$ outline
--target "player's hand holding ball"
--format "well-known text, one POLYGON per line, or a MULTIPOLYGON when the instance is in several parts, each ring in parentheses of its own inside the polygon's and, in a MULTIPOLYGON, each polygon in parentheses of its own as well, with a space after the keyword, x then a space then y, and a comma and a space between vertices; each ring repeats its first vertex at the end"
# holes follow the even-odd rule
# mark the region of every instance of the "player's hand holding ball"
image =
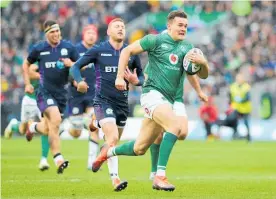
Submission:
POLYGON ((183 60, 183 67, 187 74, 192 75, 199 73, 199 77, 203 79, 206 79, 208 76, 208 65, 207 61, 204 56, 202 51, 201 50, 197 48, 193 48, 186 54, 183 60))
POLYGON ((189 61, 197 65, 202 65, 206 63, 206 59, 205 59, 201 50, 196 48, 195 48, 191 50, 187 53, 187 57, 185 56, 189 61))
POLYGON ((120 91, 126 90, 126 83, 124 79, 125 78, 118 77, 118 75, 115 81, 115 86, 118 90, 122 90, 120 91))
POLYGON ((78 83, 77 87, 77 91, 82 93, 86 93, 89 87, 85 81, 82 81, 78 83))
POLYGON ((31 94, 34 92, 34 87, 30 84, 29 84, 25 86, 25 92, 31 94))

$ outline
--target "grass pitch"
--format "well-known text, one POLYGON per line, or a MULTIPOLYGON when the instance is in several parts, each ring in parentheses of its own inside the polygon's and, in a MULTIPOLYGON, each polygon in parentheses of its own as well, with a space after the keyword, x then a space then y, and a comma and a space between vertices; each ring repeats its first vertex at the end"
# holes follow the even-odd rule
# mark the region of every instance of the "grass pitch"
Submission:
POLYGON ((53 163, 51 154, 48 159, 51 166, 50 170, 43 172, 39 171, 38 166, 41 152, 40 147, 40 138, 36 137, 31 143, 27 143, 23 138, 8 140, 2 140, 1 175, 1 198, 20 199, 63 199, 67 198, 78 199, 96 199, 123 198, 127 199, 132 198, 190 198, 215 199, 236 198, 245 199, 249 198, 264 199, 276 198, 276 143, 271 142, 267 143, 246 143, 245 141, 225 142, 198 142, 194 141, 178 142, 172 153, 168 166, 167 173, 168 178, 176 187, 175 192, 168 192, 152 190, 151 183, 148 179, 150 170, 150 157, 149 151, 144 157, 119 157, 119 167, 121 179, 127 179, 129 183, 128 188, 121 192, 114 192, 110 181, 106 164, 104 165, 102 170, 97 173, 86 170, 87 162, 88 142, 78 140, 62 141, 62 151, 64 155, 70 162, 70 167, 61 175, 56 175, 56 169, 53 163))

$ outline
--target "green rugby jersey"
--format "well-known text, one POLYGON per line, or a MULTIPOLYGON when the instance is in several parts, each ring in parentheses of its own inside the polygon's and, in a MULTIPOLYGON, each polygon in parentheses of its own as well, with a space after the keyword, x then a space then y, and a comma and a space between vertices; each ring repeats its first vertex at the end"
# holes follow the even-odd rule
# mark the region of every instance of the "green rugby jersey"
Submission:
MULTIPOLYGON (((151 90, 156 90, 163 94, 169 102, 173 103, 176 98, 176 94, 178 93, 178 100, 181 93, 177 92, 182 84, 181 89, 183 89, 184 72, 183 65, 183 59, 186 54, 189 50, 193 48, 193 45, 186 41, 175 41, 166 33, 155 35, 148 35, 140 40, 140 44, 144 51, 148 51, 148 63, 146 67, 145 74, 145 81, 143 87, 143 93, 147 93, 151 90)), ((183 90, 179 91, 183 94, 183 90)))

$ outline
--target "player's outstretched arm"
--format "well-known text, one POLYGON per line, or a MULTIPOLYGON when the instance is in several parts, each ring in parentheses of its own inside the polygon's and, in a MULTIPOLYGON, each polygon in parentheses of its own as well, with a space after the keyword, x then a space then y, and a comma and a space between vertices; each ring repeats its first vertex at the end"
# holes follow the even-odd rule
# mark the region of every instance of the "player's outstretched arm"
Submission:
POLYGON ((199 97, 202 101, 206 102, 208 101, 208 97, 206 96, 202 90, 199 82, 196 76, 194 75, 188 75, 187 73, 187 78, 189 82, 195 90, 197 93, 199 97))
POLYGON ((93 48, 92 48, 74 63, 72 61, 73 65, 70 68, 70 74, 77 83, 83 81, 80 70, 87 65, 94 62, 94 60, 93 58, 95 55, 93 48))
POLYGON ((118 67, 117 79, 116 80, 115 85, 118 90, 124 90, 126 89, 126 85, 124 79, 126 67, 127 67, 129 59, 131 55, 135 55, 140 53, 144 51, 140 44, 140 40, 139 40, 135 42, 123 49, 120 55, 118 67))
POLYGON ((83 93, 87 92, 88 87, 89 88, 87 84, 82 77, 81 74, 80 69, 91 63, 94 63, 95 60, 97 55, 97 49, 94 47, 89 50, 80 58, 76 61, 70 69, 70 74, 77 83, 77 91, 83 93))
POLYGON ((25 59, 23 63, 22 69, 23 67, 23 73, 25 88, 25 92, 29 93, 33 93, 34 91, 34 89, 30 82, 29 69, 29 68, 31 65, 27 59, 25 59))

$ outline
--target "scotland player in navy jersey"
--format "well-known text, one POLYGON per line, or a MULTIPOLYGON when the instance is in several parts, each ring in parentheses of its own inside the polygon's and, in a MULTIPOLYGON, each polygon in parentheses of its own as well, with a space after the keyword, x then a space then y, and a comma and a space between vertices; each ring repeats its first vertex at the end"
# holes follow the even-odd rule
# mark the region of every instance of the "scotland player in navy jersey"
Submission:
MULTIPOLYGON (((74 64, 70 70, 70 72, 78 84, 76 89, 80 92, 87 92, 88 86, 84 79, 81 76, 80 69, 90 63, 94 63, 96 76, 96 90, 94 102, 94 106, 96 117, 105 135, 105 139, 106 143, 115 146, 120 138, 128 116, 128 88, 124 91, 120 91, 115 88, 115 79, 116 79, 118 63, 121 50, 127 46, 123 42, 125 38, 125 26, 123 20, 119 18, 116 18, 109 23, 107 33, 109 37, 109 40, 101 43, 99 45, 95 45, 89 50, 74 64)), ((134 56, 129 58, 128 69, 125 75, 127 81, 132 84, 137 85, 142 85, 144 80, 140 60, 138 56, 134 56)), ((116 191, 120 191, 126 188, 128 182, 124 181, 121 181, 118 175, 118 158, 111 158, 108 162, 108 166, 115 192, 116 191)))
MULTIPOLYGON (((81 93, 77 91, 76 84, 74 86, 74 82, 71 82, 69 89, 69 98, 68 102, 69 110, 69 117, 70 127, 69 132, 73 137, 78 138, 81 134, 83 127, 90 131, 90 125, 94 116, 93 100, 95 95, 95 72, 91 69, 93 69, 95 64, 91 63, 81 69, 81 74, 85 79, 85 80, 89 86, 87 93, 81 93)), ((83 56, 87 50, 91 48, 97 41, 98 34, 96 26, 92 25, 88 25, 83 28, 82 35, 82 41, 75 46, 80 56, 83 56)), ((88 163, 87 168, 91 170, 92 164, 96 157, 98 149, 98 139, 99 141, 98 133, 98 129, 91 129, 89 140, 88 163)))
POLYGON ((26 59, 23 64, 25 86, 25 90, 27 93, 31 93, 35 90, 30 83, 30 79, 28 73, 28 69, 31 64, 38 61, 40 76, 40 80, 39 87, 36 93, 38 106, 45 119, 41 122, 37 123, 35 122, 28 126, 26 137, 29 142, 32 138, 34 133, 38 132, 49 135, 49 141, 51 150, 54 157, 55 164, 58 168, 57 173, 63 173, 64 168, 67 168, 69 162, 64 160, 64 159, 60 152, 60 140, 58 132, 61 121, 61 114, 62 114, 67 100, 66 98, 67 92, 64 87, 68 81, 69 71, 69 67, 77 60, 79 56, 74 46, 69 42, 62 40, 59 26, 55 21, 45 21, 43 26, 46 37, 46 41, 40 42, 35 45, 26 59))

